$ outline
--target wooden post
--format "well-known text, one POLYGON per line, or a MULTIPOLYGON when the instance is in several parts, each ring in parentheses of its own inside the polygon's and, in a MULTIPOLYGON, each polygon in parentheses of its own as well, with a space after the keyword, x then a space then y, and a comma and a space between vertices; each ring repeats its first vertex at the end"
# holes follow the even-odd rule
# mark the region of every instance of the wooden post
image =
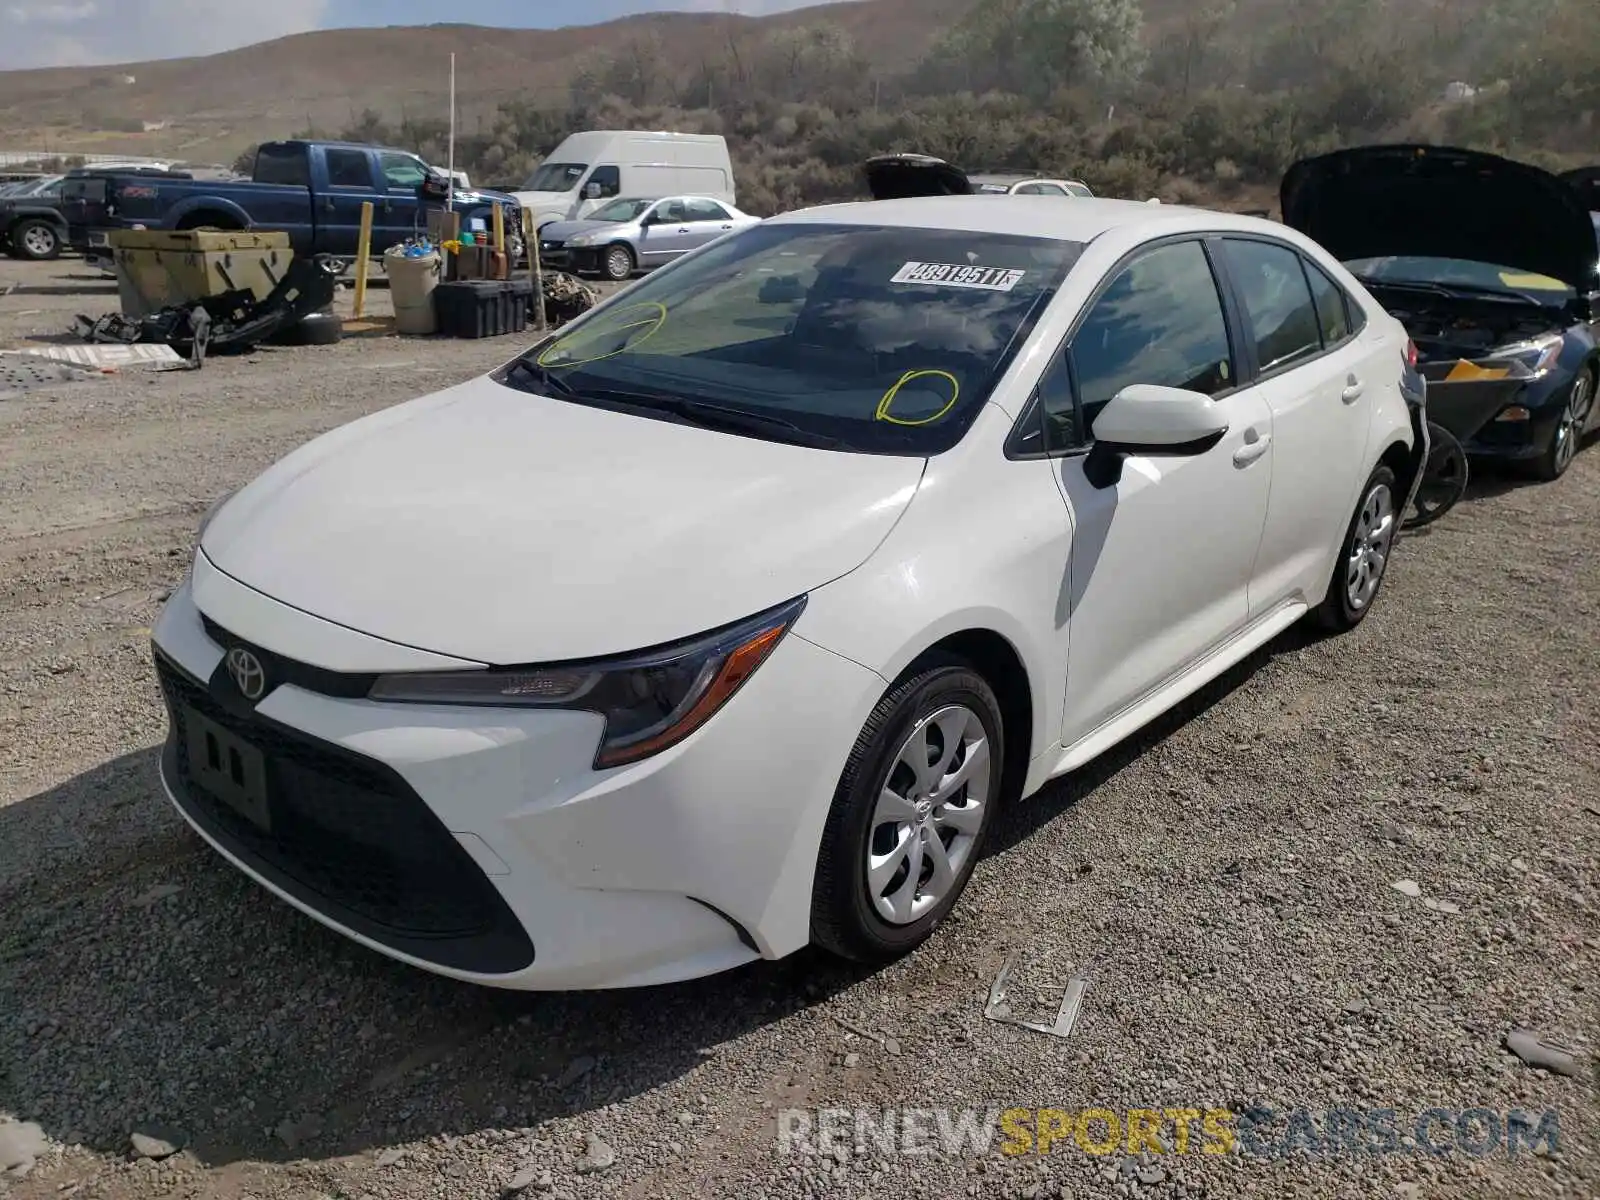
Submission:
POLYGON ((497 204, 492 207, 492 220, 493 248, 496 253, 505 251, 505 237, 503 209, 497 204))
POLYGON ((540 332, 547 331, 548 325, 543 286, 543 274, 539 243, 532 212, 522 208, 521 215, 525 243, 529 259, 530 275, 533 281, 536 329, 540 332))
POLYGON ((363 317, 367 289, 370 259, 372 229, 374 214, 374 204, 368 200, 362 206, 357 251, 353 314, 357 320, 363 317))

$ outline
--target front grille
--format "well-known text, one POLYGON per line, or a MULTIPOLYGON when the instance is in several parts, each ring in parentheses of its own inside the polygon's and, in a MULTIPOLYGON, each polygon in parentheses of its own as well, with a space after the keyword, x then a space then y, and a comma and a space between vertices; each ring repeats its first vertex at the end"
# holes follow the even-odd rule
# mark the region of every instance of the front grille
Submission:
POLYGON ((225 704, 158 652, 155 660, 172 726, 165 752, 166 774, 185 812, 211 836, 265 878, 335 922, 392 949, 441 966, 487 974, 506 974, 525 968, 534 959, 532 943, 496 889, 457 840, 402 778, 382 763, 312 739, 253 712, 243 716, 236 699, 225 704), (198 782, 188 745, 187 714, 192 711, 263 753, 270 827, 265 830, 198 782))

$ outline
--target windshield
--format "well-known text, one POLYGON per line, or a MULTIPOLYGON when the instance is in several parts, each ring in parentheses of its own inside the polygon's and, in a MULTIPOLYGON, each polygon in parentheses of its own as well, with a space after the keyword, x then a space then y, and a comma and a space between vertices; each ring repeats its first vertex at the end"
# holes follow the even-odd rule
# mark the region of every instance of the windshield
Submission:
POLYGON ((592 213, 588 219, 596 221, 617 223, 633 221, 653 204, 654 200, 644 199, 629 199, 625 198, 613 201, 592 213))
POLYGON ((523 190, 529 191, 562 193, 574 189, 579 181, 587 170, 587 164, 559 163, 545 163, 533 171, 523 185, 523 190))
POLYGON ((1371 284, 1418 284, 1461 288, 1476 292, 1502 293, 1509 297, 1522 297, 1545 303, 1558 303, 1574 295, 1574 289, 1556 279, 1500 265, 1459 259, 1412 256, 1389 256, 1345 261, 1344 266, 1364 282, 1371 284))
POLYGON ((755 226, 647 277, 617 301, 580 319, 524 356, 528 370, 508 369, 501 382, 577 402, 606 403, 624 392, 634 408, 695 402, 762 423, 761 437, 815 444, 822 440, 851 451, 921 456, 946 451, 960 439, 1084 246, 999 233, 797 223, 755 226))

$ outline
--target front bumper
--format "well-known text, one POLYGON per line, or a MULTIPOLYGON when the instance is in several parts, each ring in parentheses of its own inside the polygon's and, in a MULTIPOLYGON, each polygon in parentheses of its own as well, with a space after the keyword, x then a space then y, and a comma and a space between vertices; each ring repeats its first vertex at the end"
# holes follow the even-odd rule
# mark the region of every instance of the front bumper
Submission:
MULTIPOLYGON (((315 670, 273 688, 251 708, 222 669, 227 642, 293 655, 295 646, 315 646, 325 668, 374 663, 387 644, 291 610, 218 572, 198 555, 194 577, 173 594, 152 634, 171 724, 161 774, 169 797, 192 827, 228 860, 293 906, 371 949, 437 974, 498 987, 533 990, 638 986, 696 977, 800 949, 809 941, 810 894, 821 831, 845 757, 884 685, 877 676, 792 632, 719 714, 684 742, 642 763, 599 773, 590 767, 602 720, 594 714, 380 703, 318 691, 315 670), (213 793, 195 769, 191 726, 203 735, 221 728, 224 765, 235 739, 263 752, 266 828, 213 793)), ((414 666, 413 651, 393 646, 395 670, 414 666)))

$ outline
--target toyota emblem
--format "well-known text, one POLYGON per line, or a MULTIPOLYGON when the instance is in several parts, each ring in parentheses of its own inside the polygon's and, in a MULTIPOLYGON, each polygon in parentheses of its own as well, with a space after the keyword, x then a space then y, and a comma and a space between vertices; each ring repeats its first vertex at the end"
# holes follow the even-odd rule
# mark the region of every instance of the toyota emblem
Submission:
POLYGON ((259 700, 266 690, 266 673, 259 659, 248 650, 236 647, 229 651, 226 658, 226 665, 229 674, 242 696, 252 702, 259 700))

